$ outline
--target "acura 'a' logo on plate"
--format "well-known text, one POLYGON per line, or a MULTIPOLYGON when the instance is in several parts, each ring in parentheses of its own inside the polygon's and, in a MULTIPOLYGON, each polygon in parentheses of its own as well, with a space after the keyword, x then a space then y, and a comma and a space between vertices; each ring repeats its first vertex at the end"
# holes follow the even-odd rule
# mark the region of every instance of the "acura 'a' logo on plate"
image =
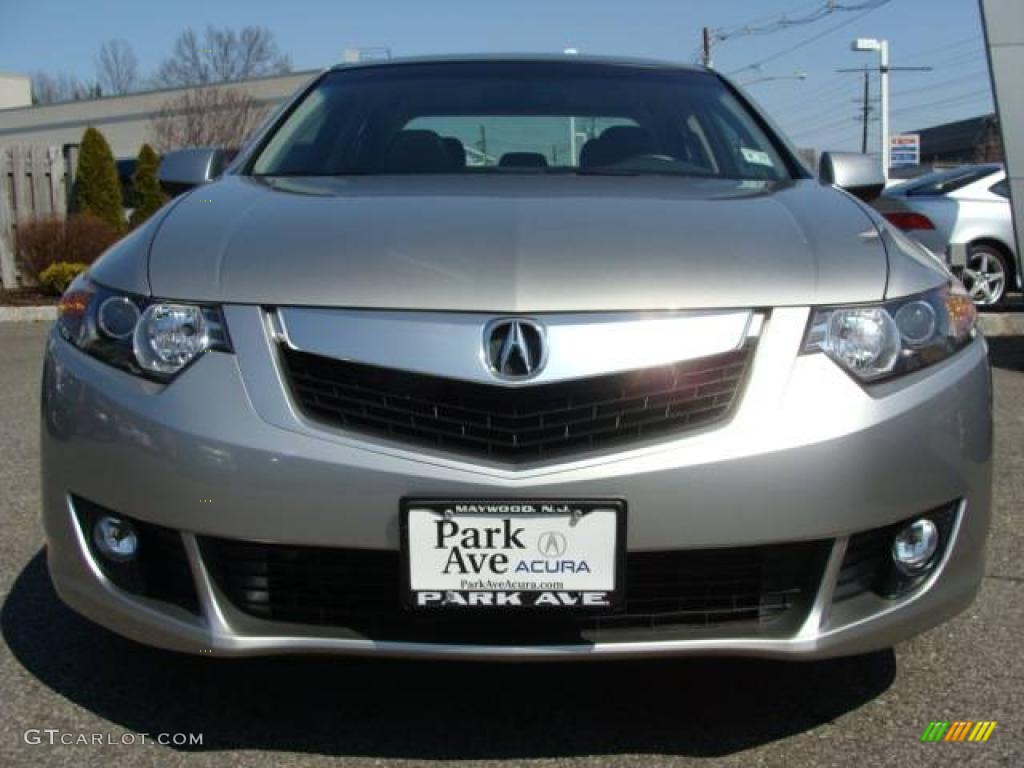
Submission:
POLYGON ((493 321, 486 327, 484 335, 484 353, 487 364, 492 373, 501 378, 512 380, 529 379, 539 373, 545 361, 546 353, 543 328, 535 321, 527 319, 506 318, 493 321))
POLYGON ((549 559, 560 558, 567 552, 567 541, 565 535, 557 531, 549 531, 541 534, 538 541, 538 550, 541 555, 549 559))

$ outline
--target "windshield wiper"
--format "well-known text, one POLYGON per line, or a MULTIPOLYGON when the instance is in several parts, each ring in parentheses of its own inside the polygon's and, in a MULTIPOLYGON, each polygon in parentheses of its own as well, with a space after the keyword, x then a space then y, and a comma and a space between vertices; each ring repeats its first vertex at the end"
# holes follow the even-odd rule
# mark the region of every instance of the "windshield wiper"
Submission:
POLYGON ((576 167, 572 168, 557 168, 541 169, 542 173, 554 175, 562 174, 584 176, 635 176, 640 175, 645 172, 636 170, 601 167, 589 167, 587 168, 576 167))

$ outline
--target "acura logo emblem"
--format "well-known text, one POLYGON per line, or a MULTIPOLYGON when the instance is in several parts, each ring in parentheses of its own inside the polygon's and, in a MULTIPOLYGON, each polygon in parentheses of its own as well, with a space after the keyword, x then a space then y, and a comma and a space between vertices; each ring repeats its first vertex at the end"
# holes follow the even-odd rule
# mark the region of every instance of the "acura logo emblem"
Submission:
POLYGON ((486 327, 484 335, 484 356, 490 370, 500 378, 513 380, 530 378, 536 375, 542 368, 546 358, 543 328, 533 320, 505 318, 493 321, 486 327))

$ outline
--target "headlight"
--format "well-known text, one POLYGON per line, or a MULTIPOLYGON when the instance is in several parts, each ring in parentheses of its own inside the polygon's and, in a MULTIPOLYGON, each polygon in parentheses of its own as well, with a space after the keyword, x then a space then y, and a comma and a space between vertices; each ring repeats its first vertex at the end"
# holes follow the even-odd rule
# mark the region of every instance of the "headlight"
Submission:
POLYGON ((863 382, 872 382, 913 371, 946 358, 967 344, 975 335, 976 310, 971 299, 955 284, 922 294, 875 305, 838 307, 815 310, 804 342, 803 353, 824 352, 863 382))
POLYGON ((169 302, 116 292, 94 283, 83 275, 74 281, 62 297, 58 310, 58 329, 65 339, 89 354, 107 363, 127 371, 161 381, 169 380, 207 350, 232 351, 220 307, 169 302))

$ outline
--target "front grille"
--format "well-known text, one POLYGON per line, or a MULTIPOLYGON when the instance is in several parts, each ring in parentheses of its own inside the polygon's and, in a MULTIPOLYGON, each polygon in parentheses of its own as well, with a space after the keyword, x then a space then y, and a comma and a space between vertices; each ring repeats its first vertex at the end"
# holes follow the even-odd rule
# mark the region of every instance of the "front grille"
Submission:
POLYGON ((810 542, 749 548, 631 553, 627 556, 625 608, 620 612, 604 614, 556 613, 551 611, 411 612, 401 606, 400 554, 393 551, 301 547, 201 538, 203 556, 220 590, 239 610, 256 618, 282 622, 336 627, 344 634, 382 640, 483 643, 549 643, 628 639, 658 631, 712 631, 721 628, 767 634, 792 630, 802 619, 818 585, 832 542, 810 542))
POLYGON ((359 364, 302 352, 282 346, 282 358, 288 382, 296 403, 309 418, 334 426, 400 441, 507 462, 526 462, 705 427, 725 420, 736 406, 753 352, 749 344, 738 350, 683 363, 574 381, 511 388, 449 379, 359 364))

